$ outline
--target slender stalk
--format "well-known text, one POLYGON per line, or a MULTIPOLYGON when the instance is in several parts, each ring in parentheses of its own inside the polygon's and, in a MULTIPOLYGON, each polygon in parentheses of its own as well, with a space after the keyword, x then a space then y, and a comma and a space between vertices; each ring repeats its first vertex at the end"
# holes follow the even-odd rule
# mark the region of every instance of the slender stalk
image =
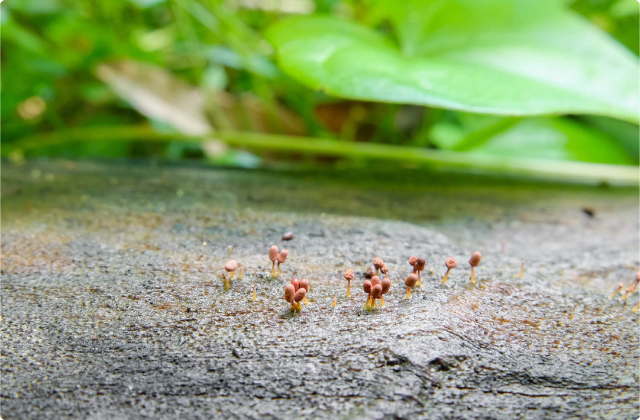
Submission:
POLYGON ((372 308, 371 303, 370 303, 372 298, 370 293, 367 300, 367 301, 365 305, 365 309, 367 309, 368 310, 372 308))
POLYGON ((522 279, 524 274, 525 262, 523 261, 521 265, 521 269, 519 275, 518 274, 518 279, 522 279))
POLYGON ((442 279, 442 284, 446 284, 449 273, 451 269, 449 268, 448 267, 447 271, 442 279))
POLYGON ((610 299, 614 298, 618 293, 622 291, 623 287, 624 286, 620 283, 614 292, 610 297, 610 299))

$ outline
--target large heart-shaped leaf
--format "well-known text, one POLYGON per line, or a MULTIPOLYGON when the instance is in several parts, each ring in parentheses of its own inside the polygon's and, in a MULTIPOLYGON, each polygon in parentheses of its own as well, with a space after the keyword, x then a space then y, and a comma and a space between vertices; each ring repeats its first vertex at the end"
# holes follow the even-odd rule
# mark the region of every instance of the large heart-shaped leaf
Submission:
POLYGON ((417 104, 482 113, 510 115, 589 114, 604 115, 636 122, 639 114, 638 58, 595 27, 561 6, 557 1, 539 0, 407 0, 393 3, 384 1, 378 11, 392 23, 399 45, 381 33, 360 24, 328 16, 307 16, 285 19, 268 30, 267 36, 276 48, 279 65, 289 75, 312 88, 324 90, 331 95, 362 100, 417 104))

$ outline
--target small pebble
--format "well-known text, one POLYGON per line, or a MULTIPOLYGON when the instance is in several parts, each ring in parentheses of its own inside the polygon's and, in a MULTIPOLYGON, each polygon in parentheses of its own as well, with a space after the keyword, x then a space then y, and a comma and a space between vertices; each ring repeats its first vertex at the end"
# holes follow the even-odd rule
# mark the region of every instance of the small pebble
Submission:
POLYGON ((286 241, 292 240, 294 236, 293 233, 294 232, 287 232, 282 235, 282 239, 286 241))
POLYGON ((581 209, 584 214, 591 218, 594 218, 596 214, 595 210, 593 208, 587 207, 585 207, 581 209))

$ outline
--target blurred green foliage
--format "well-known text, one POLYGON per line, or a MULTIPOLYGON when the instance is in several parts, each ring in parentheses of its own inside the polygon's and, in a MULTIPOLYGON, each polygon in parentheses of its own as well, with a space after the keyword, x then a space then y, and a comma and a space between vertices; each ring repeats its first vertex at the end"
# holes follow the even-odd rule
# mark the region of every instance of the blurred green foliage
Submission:
MULTIPOLYGON (((461 24, 470 31, 467 41, 510 23, 499 19, 495 12, 515 3, 511 0, 492 0, 493 8, 478 12, 493 16, 497 22, 478 27, 476 18, 464 23, 454 9, 441 11, 436 23, 421 14, 421 21, 398 25, 398 17, 412 4, 435 2, 392 2, 377 0, 118 0, 106 1, 70 0, 7 0, 2 3, 2 151, 33 135, 79 128, 127 127, 148 123, 156 130, 193 134, 184 129, 200 122, 205 129, 293 135, 357 142, 381 143, 452 151, 472 155, 515 156, 603 163, 638 164, 638 124, 608 117, 589 115, 561 116, 564 103, 574 101, 576 111, 616 116, 616 112, 588 112, 595 84, 583 87, 585 110, 580 109, 579 95, 568 98, 543 91, 549 101, 557 100, 559 107, 539 110, 545 117, 517 117, 472 114, 467 111, 493 112, 488 109, 449 105, 441 101, 386 100, 368 95, 365 75, 352 75, 341 92, 329 89, 330 95, 303 80, 315 70, 297 62, 302 52, 318 52, 318 44, 299 44, 299 55, 289 55, 288 65, 278 67, 286 53, 270 33, 291 15, 324 15, 326 20, 344 19, 376 39, 399 44, 404 55, 425 48, 451 50, 456 42, 465 42, 465 38, 452 39, 452 29, 461 24), (359 96, 347 92, 356 85, 364 94, 359 96)), ((254 167, 261 162, 255 155, 207 143, 207 147, 171 142, 85 142, 31 147, 25 155, 124 157, 155 156, 171 159, 206 157, 215 163, 254 167)), ((554 0, 567 13, 582 14, 580 25, 599 40, 611 35, 616 55, 630 53, 637 68, 639 4, 634 0, 554 0)), ((477 97, 463 95, 477 85, 460 82, 455 67, 448 77, 458 101, 472 103, 477 97)), ((527 104, 527 88, 533 97, 540 94, 540 86, 524 83, 508 105, 517 111, 527 104)), ((589 45, 567 34, 565 47, 590 57, 589 45)), ((339 82, 340 72, 352 64, 362 64, 355 53, 325 77, 339 82)), ((259 156, 265 161, 297 160, 295 154, 265 152, 259 156)), ((301 36, 304 26, 277 35, 289 42, 301 36)), ((331 25, 320 26, 310 39, 332 33, 331 25)), ((608 55, 595 55, 590 58, 606 69, 608 55)), ((625 102, 615 90, 606 99, 612 104, 625 102)), ((527 115, 504 108, 496 114, 527 115)), ((635 120, 628 111, 621 119, 635 120)))
POLYGON ((308 16, 286 19, 270 30, 267 36, 276 47, 279 65, 292 77, 315 89, 321 89, 335 96, 372 101, 418 104, 472 112, 507 115, 598 114, 638 122, 639 105, 638 70, 637 58, 601 32, 552 0, 482 0, 458 0, 440 1, 406 0, 401 3, 390 0, 377 0, 376 20, 390 21, 396 40, 375 28, 338 18, 325 16, 308 16))

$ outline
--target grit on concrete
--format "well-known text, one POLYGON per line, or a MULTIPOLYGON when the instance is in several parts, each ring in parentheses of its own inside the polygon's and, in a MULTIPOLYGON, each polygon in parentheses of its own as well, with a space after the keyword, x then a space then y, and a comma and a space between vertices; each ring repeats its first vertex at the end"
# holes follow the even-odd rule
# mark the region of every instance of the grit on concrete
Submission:
POLYGON ((365 175, 356 171, 312 173, 250 172, 202 168, 62 162, 31 162, 23 166, 4 165, 2 173, 2 419, 55 418, 353 418, 499 418, 638 418, 639 352, 638 315, 630 310, 638 300, 637 291, 625 301, 608 298, 619 281, 629 286, 639 265, 638 190, 567 186, 412 172, 365 175), (388 264, 393 285, 383 308, 364 312, 363 273, 377 255, 388 264), (295 276, 311 281, 310 302, 300 313, 291 313, 283 297, 283 286, 295 276), (422 288, 414 288, 410 302, 402 279, 412 270, 407 261, 411 255, 427 258, 422 288), (281 278, 271 280, 268 248, 273 244, 290 249, 281 278), (245 276, 225 291, 219 275, 227 259, 243 263, 245 276), (484 254, 475 285, 469 284, 468 257, 477 249, 484 254), (459 260, 445 287, 440 282, 449 255, 459 260), (347 299, 343 270, 353 268, 352 299, 347 299), (282 242, 281 234, 294 231, 294 240, 282 242), (523 258, 527 265, 522 279, 517 278, 523 258), (251 285, 256 285, 257 301, 252 300, 251 285))

